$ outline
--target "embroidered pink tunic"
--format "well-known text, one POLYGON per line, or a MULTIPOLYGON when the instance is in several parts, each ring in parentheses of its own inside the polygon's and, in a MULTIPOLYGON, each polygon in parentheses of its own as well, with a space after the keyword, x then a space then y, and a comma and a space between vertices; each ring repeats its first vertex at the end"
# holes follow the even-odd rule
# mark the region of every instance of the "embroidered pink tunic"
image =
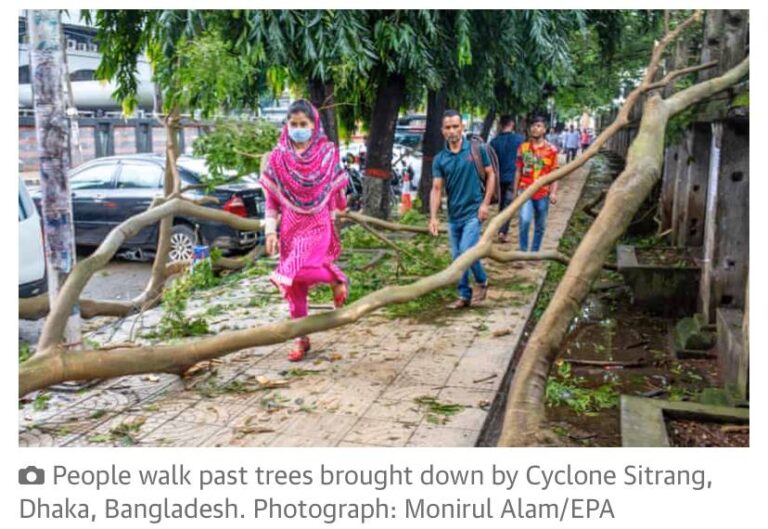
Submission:
POLYGON ((279 241, 280 259, 276 269, 269 278, 281 291, 289 302, 293 318, 306 316, 308 290, 313 284, 347 282, 346 276, 334 262, 339 257, 341 250, 340 241, 333 222, 333 211, 346 209, 345 191, 347 183, 347 175, 340 166, 337 147, 325 136, 317 110, 313 108, 315 128, 305 150, 299 154, 289 136, 287 123, 283 128, 277 147, 269 155, 267 167, 260 180, 266 196, 266 216, 276 218, 280 215, 279 241))

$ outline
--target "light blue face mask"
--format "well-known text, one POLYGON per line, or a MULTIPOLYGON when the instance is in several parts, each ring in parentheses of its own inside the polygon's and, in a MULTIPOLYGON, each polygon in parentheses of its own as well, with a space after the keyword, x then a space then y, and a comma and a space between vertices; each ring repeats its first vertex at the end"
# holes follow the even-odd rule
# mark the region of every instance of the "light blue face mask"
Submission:
POLYGON ((312 129, 308 128, 289 128, 289 135, 292 140, 297 143, 303 143, 308 142, 312 135, 312 129))

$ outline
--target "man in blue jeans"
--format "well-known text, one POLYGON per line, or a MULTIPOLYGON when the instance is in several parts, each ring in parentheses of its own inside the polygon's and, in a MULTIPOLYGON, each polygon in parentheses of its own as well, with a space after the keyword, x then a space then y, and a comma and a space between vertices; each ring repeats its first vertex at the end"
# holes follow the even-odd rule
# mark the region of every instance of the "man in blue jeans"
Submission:
MULTIPOLYGON (((483 192, 477 167, 471 153, 470 141, 464 138, 464 130, 461 117, 455 110, 448 110, 443 114, 442 125, 442 132, 446 142, 444 149, 439 152, 433 161, 433 184, 430 199, 430 233, 436 237, 439 232, 438 212, 441 204, 443 187, 446 191, 448 208, 449 236, 453 260, 457 258, 477 243, 480 239, 482 224, 489 216, 489 209, 495 186, 495 175, 486 149, 482 145, 480 151, 486 178, 486 190, 483 192)), ((458 286, 459 298, 448 308, 457 309, 468 307, 471 303, 483 301, 487 294, 488 285, 487 276, 480 261, 476 261, 463 274, 458 286), (470 269, 477 285, 474 295, 469 282, 470 269)))
MULTIPOLYGON (((558 149, 545 139, 546 123, 546 118, 537 115, 531 122, 529 130, 529 140, 521 144, 518 149, 517 166, 517 174, 515 188, 515 195, 531 186, 537 180, 549 174, 558 167, 558 149)), ((557 181, 549 185, 541 187, 533 195, 521 208, 519 212, 519 240, 520 250, 525 252, 529 251, 529 233, 532 220, 534 221, 534 236, 531 251, 536 252, 540 250, 544 235, 549 206, 557 203, 557 181)))
MULTIPOLYGON (((515 123, 512 115, 502 115, 500 119, 500 126, 501 132, 490 142, 499 159, 500 195, 499 211, 504 209, 514 200, 514 186, 516 174, 516 164, 518 147, 524 140, 523 136, 515 132, 515 123)), ((498 238, 499 242, 504 243, 509 242, 508 234, 510 223, 509 221, 502 225, 499 231, 498 238)))

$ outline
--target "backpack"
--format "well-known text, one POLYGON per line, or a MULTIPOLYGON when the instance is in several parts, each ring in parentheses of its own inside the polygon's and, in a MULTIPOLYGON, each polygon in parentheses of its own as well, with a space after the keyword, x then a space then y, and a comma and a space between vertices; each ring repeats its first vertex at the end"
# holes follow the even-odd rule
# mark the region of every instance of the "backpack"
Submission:
POLYGON ((485 169, 482 162, 481 147, 484 146, 490 159, 492 168, 496 176, 495 187, 491 200, 491 204, 498 204, 501 195, 500 186, 500 169, 498 155, 490 144, 485 143, 480 136, 472 136, 470 143, 471 154, 476 167, 481 184, 484 197, 486 190, 486 178, 485 169))

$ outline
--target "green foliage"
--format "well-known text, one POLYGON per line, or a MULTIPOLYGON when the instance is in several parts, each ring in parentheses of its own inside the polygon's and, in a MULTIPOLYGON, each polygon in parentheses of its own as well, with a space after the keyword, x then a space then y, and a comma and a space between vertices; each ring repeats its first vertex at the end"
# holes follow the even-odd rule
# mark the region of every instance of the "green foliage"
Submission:
POLYGON ((427 225, 428 221, 428 217, 419 211, 415 206, 400 217, 399 222, 403 224, 410 225, 427 225))
POLYGON ((33 401, 33 409, 36 411, 44 411, 48 409, 48 403, 51 398, 50 394, 42 392, 38 393, 33 401))
MULTIPOLYGON (((354 248, 388 248, 378 239, 358 226, 352 226, 342 231, 342 246, 346 252, 344 256, 347 260, 345 270, 350 281, 348 303, 353 302, 375 291, 390 285, 403 285, 412 283, 415 278, 427 276, 448 266, 452 260, 445 247, 445 239, 420 234, 398 244, 408 253, 402 253, 400 265, 392 255, 381 260, 372 268, 361 270, 372 259, 370 254, 355 253, 354 248)), ((392 317, 406 317, 423 314, 445 303, 453 295, 454 287, 446 287, 404 303, 387 306, 384 310, 392 317)), ((310 291, 310 300, 314 303, 329 303, 332 299, 332 294, 329 288, 317 288, 310 291)))
POLYGON ((249 93, 247 80, 253 78, 257 74, 255 66, 247 61, 244 57, 230 53, 227 45, 221 37, 211 32, 207 32, 192 39, 184 39, 178 44, 177 61, 172 82, 175 88, 167 102, 167 108, 175 107, 199 110, 204 118, 215 112, 223 112, 248 106, 255 109, 259 94, 249 93))
POLYGON ((422 396, 414 399, 414 402, 422 409, 428 411, 425 418, 428 423, 435 424, 444 424, 448 422, 449 417, 454 416, 465 409, 464 405, 439 402, 435 397, 427 396, 422 396))
POLYGON ((172 285, 164 290, 162 302, 163 314, 155 332, 150 336, 164 339, 203 335, 209 332, 208 323, 204 318, 189 318, 186 314, 187 305, 191 292, 196 289, 209 288, 218 284, 218 279, 213 276, 210 260, 206 259, 199 262, 186 273, 175 279, 172 285))
POLYGON ((667 123, 665 134, 665 146, 670 146, 678 144, 681 142, 686 131, 691 128, 698 109, 698 105, 693 105, 669 119, 667 123))
POLYGON ((572 375, 571 365, 567 362, 560 362, 557 366, 557 370, 554 376, 550 376, 547 382, 545 399, 548 406, 557 406, 566 405, 578 414, 592 413, 617 406, 619 401, 619 395, 614 382, 602 385, 593 389, 582 387, 586 379, 572 375))
POLYGON ((344 229, 341 235, 341 243, 343 248, 353 249, 354 248, 363 249, 380 248, 385 247, 385 243, 384 243, 370 232, 358 225, 354 225, 344 229))
POLYGON ((225 119, 218 119, 211 130, 203 135, 197 137, 193 145, 194 155, 206 158, 208 172, 204 181, 210 189, 224 181, 230 180, 232 175, 259 174, 262 157, 268 154, 276 145, 279 134, 279 130, 273 125, 261 119, 249 120, 225 119))
POLYGON ((89 436, 88 441, 96 443, 109 443, 116 442, 123 446, 129 446, 137 444, 137 435, 147 419, 140 416, 120 423, 110 429, 108 434, 96 434, 89 436))
POLYGON ((24 341, 20 341, 19 346, 19 350, 18 354, 19 358, 19 363, 22 363, 28 360, 32 356, 32 352, 29 343, 24 341))

